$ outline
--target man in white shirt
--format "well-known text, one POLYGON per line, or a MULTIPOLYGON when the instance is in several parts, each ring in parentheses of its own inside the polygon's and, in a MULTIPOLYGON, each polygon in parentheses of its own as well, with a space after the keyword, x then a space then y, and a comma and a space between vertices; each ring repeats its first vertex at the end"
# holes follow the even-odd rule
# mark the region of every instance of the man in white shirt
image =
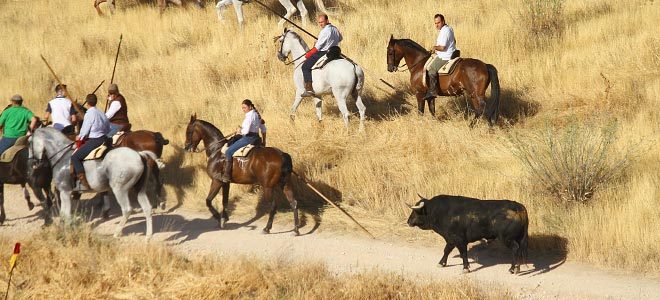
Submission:
POLYGON ((305 54, 306 60, 302 65, 302 69, 305 86, 305 92, 300 96, 307 97, 315 96, 312 83, 312 68, 317 61, 328 52, 329 48, 336 46, 338 47, 343 38, 337 27, 329 23, 328 17, 326 14, 322 14, 317 17, 317 24, 322 28, 314 47, 305 54))
POLYGON ((46 110, 43 120, 48 121, 51 117, 53 129, 54 128, 65 134, 70 134, 74 133, 74 125, 76 121, 76 112, 71 100, 65 97, 66 91, 66 85, 62 84, 59 84, 55 87, 56 97, 49 101, 46 110))
POLYGON ((434 22, 435 26, 439 31, 435 46, 430 50, 436 52, 436 56, 428 68, 428 78, 429 78, 427 94, 425 96, 425 100, 434 99, 438 94, 438 70, 453 58, 454 53, 456 50, 456 42, 453 29, 445 23, 445 17, 441 14, 436 14, 434 17, 434 22))

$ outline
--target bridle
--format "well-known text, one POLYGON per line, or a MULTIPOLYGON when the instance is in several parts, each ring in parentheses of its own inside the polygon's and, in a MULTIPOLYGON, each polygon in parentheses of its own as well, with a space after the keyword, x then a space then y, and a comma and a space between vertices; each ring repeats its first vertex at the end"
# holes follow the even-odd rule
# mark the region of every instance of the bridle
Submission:
MULTIPOLYGON (((204 148, 197 150, 193 149, 191 152, 195 153, 199 153, 205 151, 209 148, 212 152, 216 151, 212 148, 216 148, 215 145, 218 144, 218 145, 224 142, 228 141, 228 140, 236 135, 236 133, 234 133, 212 142, 204 148)), ((193 138, 193 134, 195 126, 197 126, 196 120, 193 124, 193 128, 189 131, 191 132, 186 132, 186 139, 190 141, 190 145, 192 149, 193 138)))
MULTIPOLYGON (((75 142, 71 142, 59 150, 49 157, 45 158, 44 159, 42 154, 42 158, 29 157, 28 159, 34 161, 38 164, 43 164, 44 160, 49 162, 56 156, 61 153, 63 154, 53 163, 49 165, 54 166, 58 164, 64 157, 66 152, 62 152, 66 150, 70 151, 73 150, 71 147, 75 142)), ((30 143, 30 147, 32 148, 31 154, 34 155, 33 143, 30 143)))
MULTIPOLYGON (((399 70, 399 68, 403 68, 408 64, 404 63, 403 65, 399 66, 398 65, 394 67, 394 71, 397 72, 403 72, 408 71, 415 67, 421 63, 427 61, 430 56, 430 55, 426 56, 425 57, 425 58, 420 60, 412 65, 408 66, 407 69, 403 70, 399 70)), ((390 48, 388 45, 387 55, 388 61, 391 59, 393 66, 396 59, 396 54, 393 46, 390 50, 390 48)), ((389 66, 389 61, 388 64, 389 66)))
MULTIPOLYGON (((288 56, 284 56, 283 52, 282 54, 283 49, 284 39, 289 32, 290 31, 286 31, 285 33, 279 36, 277 36, 272 39, 277 40, 282 39, 282 40, 280 44, 280 49, 278 53, 278 58, 286 65, 290 65, 294 63, 305 56, 307 54, 305 53, 292 60, 288 61, 287 62, 288 56)), ((297 64, 296 69, 298 66, 297 64)))

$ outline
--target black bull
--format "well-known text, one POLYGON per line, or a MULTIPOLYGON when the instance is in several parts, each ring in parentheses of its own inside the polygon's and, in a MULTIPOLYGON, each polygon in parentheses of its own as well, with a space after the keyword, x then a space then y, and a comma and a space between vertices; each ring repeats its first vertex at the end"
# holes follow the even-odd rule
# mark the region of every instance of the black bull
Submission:
POLYGON ((412 212, 407 222, 411 227, 416 226, 424 230, 432 230, 442 236, 446 242, 443 256, 439 263, 442 267, 446 266, 448 255, 457 246, 463 262, 463 272, 469 272, 469 264, 467 258, 467 244, 484 239, 490 240, 499 238, 512 252, 512 264, 509 272, 518 273, 520 269, 520 264, 526 260, 528 243, 528 218, 526 208, 521 204, 514 201, 504 200, 482 200, 459 196, 440 195, 428 200, 423 198, 412 208, 412 212))

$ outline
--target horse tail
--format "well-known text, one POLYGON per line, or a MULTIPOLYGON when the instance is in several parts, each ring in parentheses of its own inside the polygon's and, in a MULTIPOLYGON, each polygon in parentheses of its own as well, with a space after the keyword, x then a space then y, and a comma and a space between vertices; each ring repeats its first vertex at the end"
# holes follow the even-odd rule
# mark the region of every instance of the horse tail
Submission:
POLYGON ((156 142, 162 145, 167 145, 169 144, 169 140, 165 139, 161 133, 159 132, 155 132, 154 134, 156 142))
POLYGON ((283 187, 285 186, 287 176, 289 176, 292 172, 293 171, 292 160, 291 156, 287 153, 286 152, 282 152, 282 156, 283 160, 281 172, 280 182, 280 186, 283 187))
MULTIPOLYGON (((155 179, 156 186, 155 193, 157 198, 160 198, 160 192, 162 188, 162 183, 160 180, 159 170, 160 170, 158 162, 159 160, 156 154, 150 151, 139 151, 140 156, 143 164, 144 171, 142 175, 136 184, 136 190, 139 191, 148 186, 148 182, 153 182, 155 179)), ((152 202, 152 206, 155 208, 156 204, 152 202)))
POLYGON ((491 83, 491 96, 488 102, 486 110, 487 115, 489 121, 491 125, 496 123, 499 116, 500 91, 500 88, 497 69, 491 64, 486 64, 489 75, 491 83))
POLYGON ((357 80, 354 88, 352 92, 353 97, 357 100, 357 97, 360 93, 364 86, 364 78, 365 78, 363 69, 359 66, 355 64, 354 65, 354 71, 357 80))
POLYGON ((326 8, 323 2, 323 0, 315 0, 315 5, 317 9, 318 10, 322 13, 327 14, 325 15, 331 16, 335 14, 331 14, 326 8))

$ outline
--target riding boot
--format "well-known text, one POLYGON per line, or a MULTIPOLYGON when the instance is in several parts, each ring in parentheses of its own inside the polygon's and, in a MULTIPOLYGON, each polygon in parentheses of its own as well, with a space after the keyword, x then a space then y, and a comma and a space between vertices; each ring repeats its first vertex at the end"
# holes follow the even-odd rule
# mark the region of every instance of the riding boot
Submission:
POLYGON ((76 175, 80 184, 80 190, 91 190, 91 188, 86 178, 86 174, 84 173, 80 173, 76 175))
POLYGON ((438 96, 438 76, 437 72, 429 72, 428 75, 428 87, 427 92, 424 98, 426 100, 428 100, 433 99, 438 96))
POLYGON ((302 95, 301 93, 301 97, 314 97, 315 95, 312 82, 311 81, 309 82, 305 82, 305 91, 302 95))
POLYGON ((231 182, 231 178, 233 162, 233 159, 226 159, 225 162, 225 168, 221 181, 227 183, 231 182))

